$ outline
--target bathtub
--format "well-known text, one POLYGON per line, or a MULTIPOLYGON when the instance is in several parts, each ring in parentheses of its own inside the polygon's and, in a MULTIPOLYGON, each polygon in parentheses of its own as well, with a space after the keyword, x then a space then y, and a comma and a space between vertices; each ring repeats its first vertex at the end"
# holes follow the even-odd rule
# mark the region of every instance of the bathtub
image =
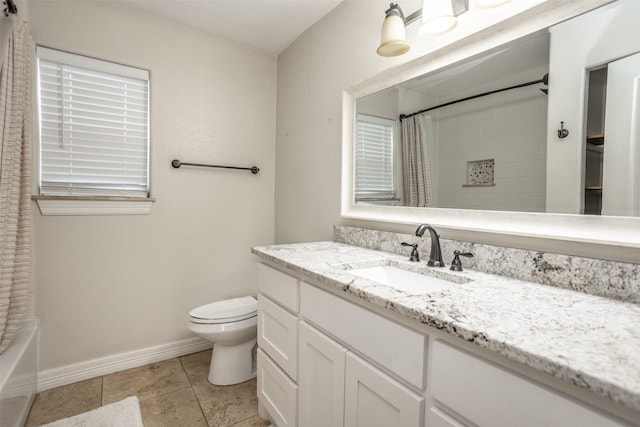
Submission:
POLYGON ((29 320, 24 322, 22 327, 14 339, 4 353, 0 355, 0 427, 20 427, 24 425, 36 393, 37 365, 37 320, 29 320))

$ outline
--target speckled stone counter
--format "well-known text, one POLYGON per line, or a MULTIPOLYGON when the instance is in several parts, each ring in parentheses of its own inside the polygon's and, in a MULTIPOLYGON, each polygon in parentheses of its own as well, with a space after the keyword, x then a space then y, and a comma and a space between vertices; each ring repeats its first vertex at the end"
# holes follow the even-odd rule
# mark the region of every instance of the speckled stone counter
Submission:
MULTIPOLYGON (((640 304, 640 264, 634 264, 512 248, 444 239, 440 239, 443 257, 447 264, 452 260, 454 250, 474 253, 474 258, 464 260, 465 265, 474 270, 521 280, 574 290, 599 296, 640 304)), ((401 246, 401 242, 417 243, 421 255, 428 256, 430 249, 430 238, 426 234, 422 239, 412 235, 369 229, 341 226, 334 226, 333 241, 408 256, 410 249, 401 246)))
POLYGON ((294 271, 305 277, 448 333, 566 381, 635 410, 640 409, 640 305, 623 302, 577 292, 474 271, 453 272, 447 269, 427 267, 425 262, 412 263, 404 256, 332 242, 310 243, 255 247, 251 251, 261 258, 294 271), (450 289, 418 294, 411 294, 350 274, 348 270, 376 265, 391 265, 460 282, 450 289))

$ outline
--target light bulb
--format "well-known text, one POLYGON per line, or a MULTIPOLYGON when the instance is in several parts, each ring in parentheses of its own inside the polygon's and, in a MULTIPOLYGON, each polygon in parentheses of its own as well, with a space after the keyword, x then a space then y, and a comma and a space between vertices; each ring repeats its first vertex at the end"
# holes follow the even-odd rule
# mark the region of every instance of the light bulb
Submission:
POLYGON ((418 31, 420 36, 431 36, 441 34, 450 30, 457 25, 457 19, 454 15, 453 8, 451 0, 423 0, 422 17, 422 23, 418 31))
POLYGON ((492 8, 500 6, 507 3, 511 1, 512 0, 476 0, 475 5, 480 8, 492 8))

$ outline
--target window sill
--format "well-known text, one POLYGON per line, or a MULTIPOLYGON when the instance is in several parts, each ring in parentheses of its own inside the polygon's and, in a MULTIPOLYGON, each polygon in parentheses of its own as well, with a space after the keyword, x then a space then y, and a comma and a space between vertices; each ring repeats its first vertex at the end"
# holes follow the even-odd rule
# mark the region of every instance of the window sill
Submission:
POLYGON ((49 196, 32 196, 32 200, 36 201, 43 216, 67 215, 87 216, 92 215, 148 215, 155 200, 154 198, 100 197, 49 196))

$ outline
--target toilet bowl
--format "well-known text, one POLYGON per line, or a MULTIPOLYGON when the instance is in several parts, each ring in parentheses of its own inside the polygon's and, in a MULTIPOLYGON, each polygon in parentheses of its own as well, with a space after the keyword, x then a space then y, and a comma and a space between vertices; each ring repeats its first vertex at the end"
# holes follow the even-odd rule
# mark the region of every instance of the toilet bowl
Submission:
POLYGON ((229 385, 241 383, 256 377, 255 354, 257 331, 257 300, 251 296, 246 296, 212 303, 195 308, 189 312, 190 319, 189 330, 206 340, 213 342, 212 356, 208 378, 209 382, 215 385, 229 385))

